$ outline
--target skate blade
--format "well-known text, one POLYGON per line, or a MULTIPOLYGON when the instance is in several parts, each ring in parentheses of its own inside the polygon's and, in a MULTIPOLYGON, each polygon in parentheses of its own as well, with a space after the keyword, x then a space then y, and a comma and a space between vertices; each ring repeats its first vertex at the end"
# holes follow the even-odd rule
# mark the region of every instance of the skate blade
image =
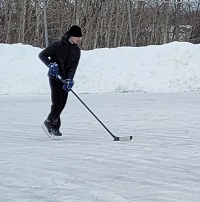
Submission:
POLYGON ((44 124, 41 126, 44 131, 49 138, 53 140, 60 140, 60 137, 52 135, 53 134, 49 133, 47 129, 44 124))

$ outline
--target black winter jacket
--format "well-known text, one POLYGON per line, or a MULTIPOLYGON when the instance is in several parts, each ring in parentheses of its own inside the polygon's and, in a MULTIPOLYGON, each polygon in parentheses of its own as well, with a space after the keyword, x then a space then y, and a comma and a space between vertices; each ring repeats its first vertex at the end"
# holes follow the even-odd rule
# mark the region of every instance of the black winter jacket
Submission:
POLYGON ((53 43, 48 47, 43 50, 39 53, 39 57, 44 64, 48 65, 53 62, 55 62, 58 64, 59 68, 59 74, 62 78, 63 79, 73 79, 79 62, 81 52, 79 47, 75 44, 71 44, 68 40, 69 38, 66 33, 62 38, 62 40, 53 43))

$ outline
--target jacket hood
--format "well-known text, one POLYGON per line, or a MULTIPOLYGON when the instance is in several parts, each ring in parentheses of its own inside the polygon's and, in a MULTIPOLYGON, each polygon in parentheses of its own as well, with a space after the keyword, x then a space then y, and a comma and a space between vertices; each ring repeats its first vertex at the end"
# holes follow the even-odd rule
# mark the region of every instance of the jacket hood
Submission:
POLYGON ((66 44, 67 43, 68 43, 73 46, 77 46, 77 44, 71 44, 69 41, 70 35, 69 37, 68 32, 67 32, 62 36, 61 41, 66 44))
POLYGON ((67 43, 70 37, 67 32, 62 36, 61 40, 65 43, 67 43))

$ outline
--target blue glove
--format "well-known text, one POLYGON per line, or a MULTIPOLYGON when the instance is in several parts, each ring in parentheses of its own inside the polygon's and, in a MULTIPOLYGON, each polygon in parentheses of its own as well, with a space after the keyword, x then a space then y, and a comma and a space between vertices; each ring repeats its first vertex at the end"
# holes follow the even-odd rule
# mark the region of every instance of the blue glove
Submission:
POLYGON ((51 63, 48 65, 49 69, 48 75, 52 76, 57 78, 59 73, 59 71, 58 64, 56 63, 51 63))
POLYGON ((71 90, 74 84, 74 81, 71 79, 65 79, 64 82, 63 89, 68 92, 71 90))

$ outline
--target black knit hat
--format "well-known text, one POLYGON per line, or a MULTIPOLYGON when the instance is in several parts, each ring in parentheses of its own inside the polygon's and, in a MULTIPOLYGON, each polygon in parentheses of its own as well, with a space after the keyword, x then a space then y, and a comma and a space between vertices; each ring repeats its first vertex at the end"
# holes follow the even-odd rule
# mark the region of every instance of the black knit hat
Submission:
POLYGON ((67 30, 67 34, 70 38, 70 36, 77 37, 82 37, 82 35, 81 28, 78 26, 77 25, 73 25, 69 30, 68 32, 67 30))

